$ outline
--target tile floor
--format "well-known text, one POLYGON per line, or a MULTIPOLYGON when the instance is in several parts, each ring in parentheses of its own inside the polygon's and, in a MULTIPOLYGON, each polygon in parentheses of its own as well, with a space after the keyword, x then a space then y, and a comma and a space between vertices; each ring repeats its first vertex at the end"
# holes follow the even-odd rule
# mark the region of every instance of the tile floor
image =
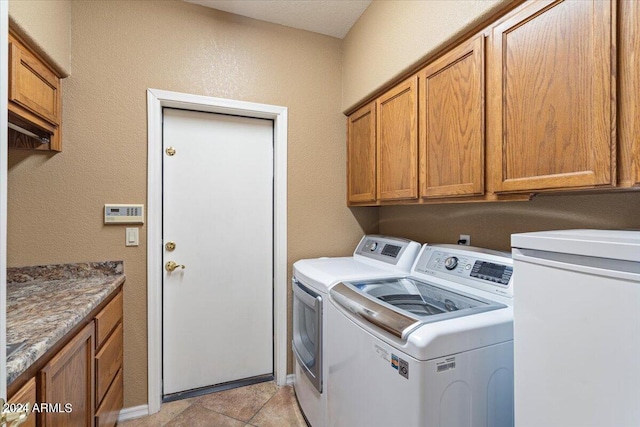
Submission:
POLYGON ((249 426, 262 427, 306 427, 307 425, 300 411, 292 386, 277 387, 274 382, 266 382, 163 404, 160 411, 156 414, 118 424, 119 427, 243 427, 249 426))

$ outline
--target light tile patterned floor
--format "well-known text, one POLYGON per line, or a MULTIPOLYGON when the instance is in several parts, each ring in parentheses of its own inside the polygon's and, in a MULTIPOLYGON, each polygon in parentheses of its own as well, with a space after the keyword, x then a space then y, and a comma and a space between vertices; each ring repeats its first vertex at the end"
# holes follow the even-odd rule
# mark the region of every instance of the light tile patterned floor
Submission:
POLYGON ((272 382, 262 383, 163 404, 159 413, 117 424, 121 427, 242 427, 248 426, 263 427, 306 427, 307 425, 301 413, 291 386, 278 387, 272 382))

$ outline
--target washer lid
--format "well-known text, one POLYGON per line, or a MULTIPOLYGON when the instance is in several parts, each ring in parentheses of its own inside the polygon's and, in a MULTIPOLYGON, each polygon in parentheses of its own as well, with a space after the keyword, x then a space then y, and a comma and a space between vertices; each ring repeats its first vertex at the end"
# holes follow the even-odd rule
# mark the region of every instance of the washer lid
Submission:
POLYGON ((339 304, 360 318, 402 339, 406 339, 409 334, 416 328, 422 325, 481 313, 507 307, 506 305, 478 297, 456 292, 411 278, 391 278, 342 283, 336 286, 330 290, 331 297, 339 304))
POLYGON ((640 262, 640 231, 622 230, 602 230, 578 229, 576 230, 563 230, 512 234, 511 239, 511 244, 513 248, 530 249, 577 255, 632 261, 640 262))

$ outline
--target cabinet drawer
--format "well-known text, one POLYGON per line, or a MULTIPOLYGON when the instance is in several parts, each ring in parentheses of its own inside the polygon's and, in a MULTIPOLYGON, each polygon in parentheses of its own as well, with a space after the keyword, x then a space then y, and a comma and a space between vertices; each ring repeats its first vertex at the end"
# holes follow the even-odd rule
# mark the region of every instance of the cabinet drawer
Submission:
POLYGON ((116 425, 120 411, 123 405, 123 382, 122 369, 117 374, 113 383, 109 389, 105 398, 96 413, 95 427, 112 427, 116 425))
POLYGON ((9 94, 9 100, 16 103, 55 126, 60 124, 61 109, 59 88, 60 84, 59 78, 53 72, 16 40, 11 36, 9 50, 10 77, 9 94))
POLYGON ((96 406, 98 406, 102 400, 113 379, 122 366, 123 354, 123 341, 122 324, 119 324, 116 329, 96 356, 96 406))
MULTIPOLYGON (((24 404, 28 403, 31 405, 28 407, 32 408, 34 403, 36 403, 36 383, 35 378, 32 378, 7 401, 10 403, 19 403, 24 404)), ((36 427, 36 415, 32 411, 26 421, 21 425, 24 427, 36 427)))
POLYGON ((95 318, 96 324, 96 348, 100 348, 109 335, 115 328, 122 318, 123 302, 122 290, 95 318))

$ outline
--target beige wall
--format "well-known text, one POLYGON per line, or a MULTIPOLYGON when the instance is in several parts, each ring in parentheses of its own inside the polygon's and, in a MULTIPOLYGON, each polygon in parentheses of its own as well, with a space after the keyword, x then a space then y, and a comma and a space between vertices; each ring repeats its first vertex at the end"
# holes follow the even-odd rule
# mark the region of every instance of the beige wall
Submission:
POLYGON ((285 106, 289 107, 288 192, 288 263, 304 257, 348 255, 364 232, 377 232, 377 210, 346 208, 344 117, 341 113, 341 40, 224 13, 179 1, 73 1, 72 6, 72 75, 63 82, 63 152, 56 154, 10 151, 8 237, 8 262, 10 266, 50 263, 123 259, 125 263, 125 407, 143 404, 147 401, 146 304, 146 228, 142 226, 140 247, 124 247, 124 227, 102 225, 103 203, 146 203, 147 148, 146 91, 147 87, 285 106))
POLYGON ((64 78, 71 73, 71 0, 9 0, 9 16, 11 26, 21 35, 25 37, 30 44, 52 64, 64 78))
POLYGON ((437 243, 456 243, 460 234, 471 235, 471 245, 499 250, 510 251, 510 234, 515 233, 559 229, 585 228, 604 229, 640 229, 640 191, 625 193, 537 196, 530 202, 513 202, 410 206, 384 207, 380 208, 380 233, 401 236, 422 242, 437 243))
POLYGON ((435 51, 452 38, 469 29, 502 5, 506 0, 423 0, 419 1, 393 0, 374 0, 352 28, 344 39, 343 68, 343 94, 342 105, 343 111, 349 110, 406 70, 410 69, 431 53, 435 51))

